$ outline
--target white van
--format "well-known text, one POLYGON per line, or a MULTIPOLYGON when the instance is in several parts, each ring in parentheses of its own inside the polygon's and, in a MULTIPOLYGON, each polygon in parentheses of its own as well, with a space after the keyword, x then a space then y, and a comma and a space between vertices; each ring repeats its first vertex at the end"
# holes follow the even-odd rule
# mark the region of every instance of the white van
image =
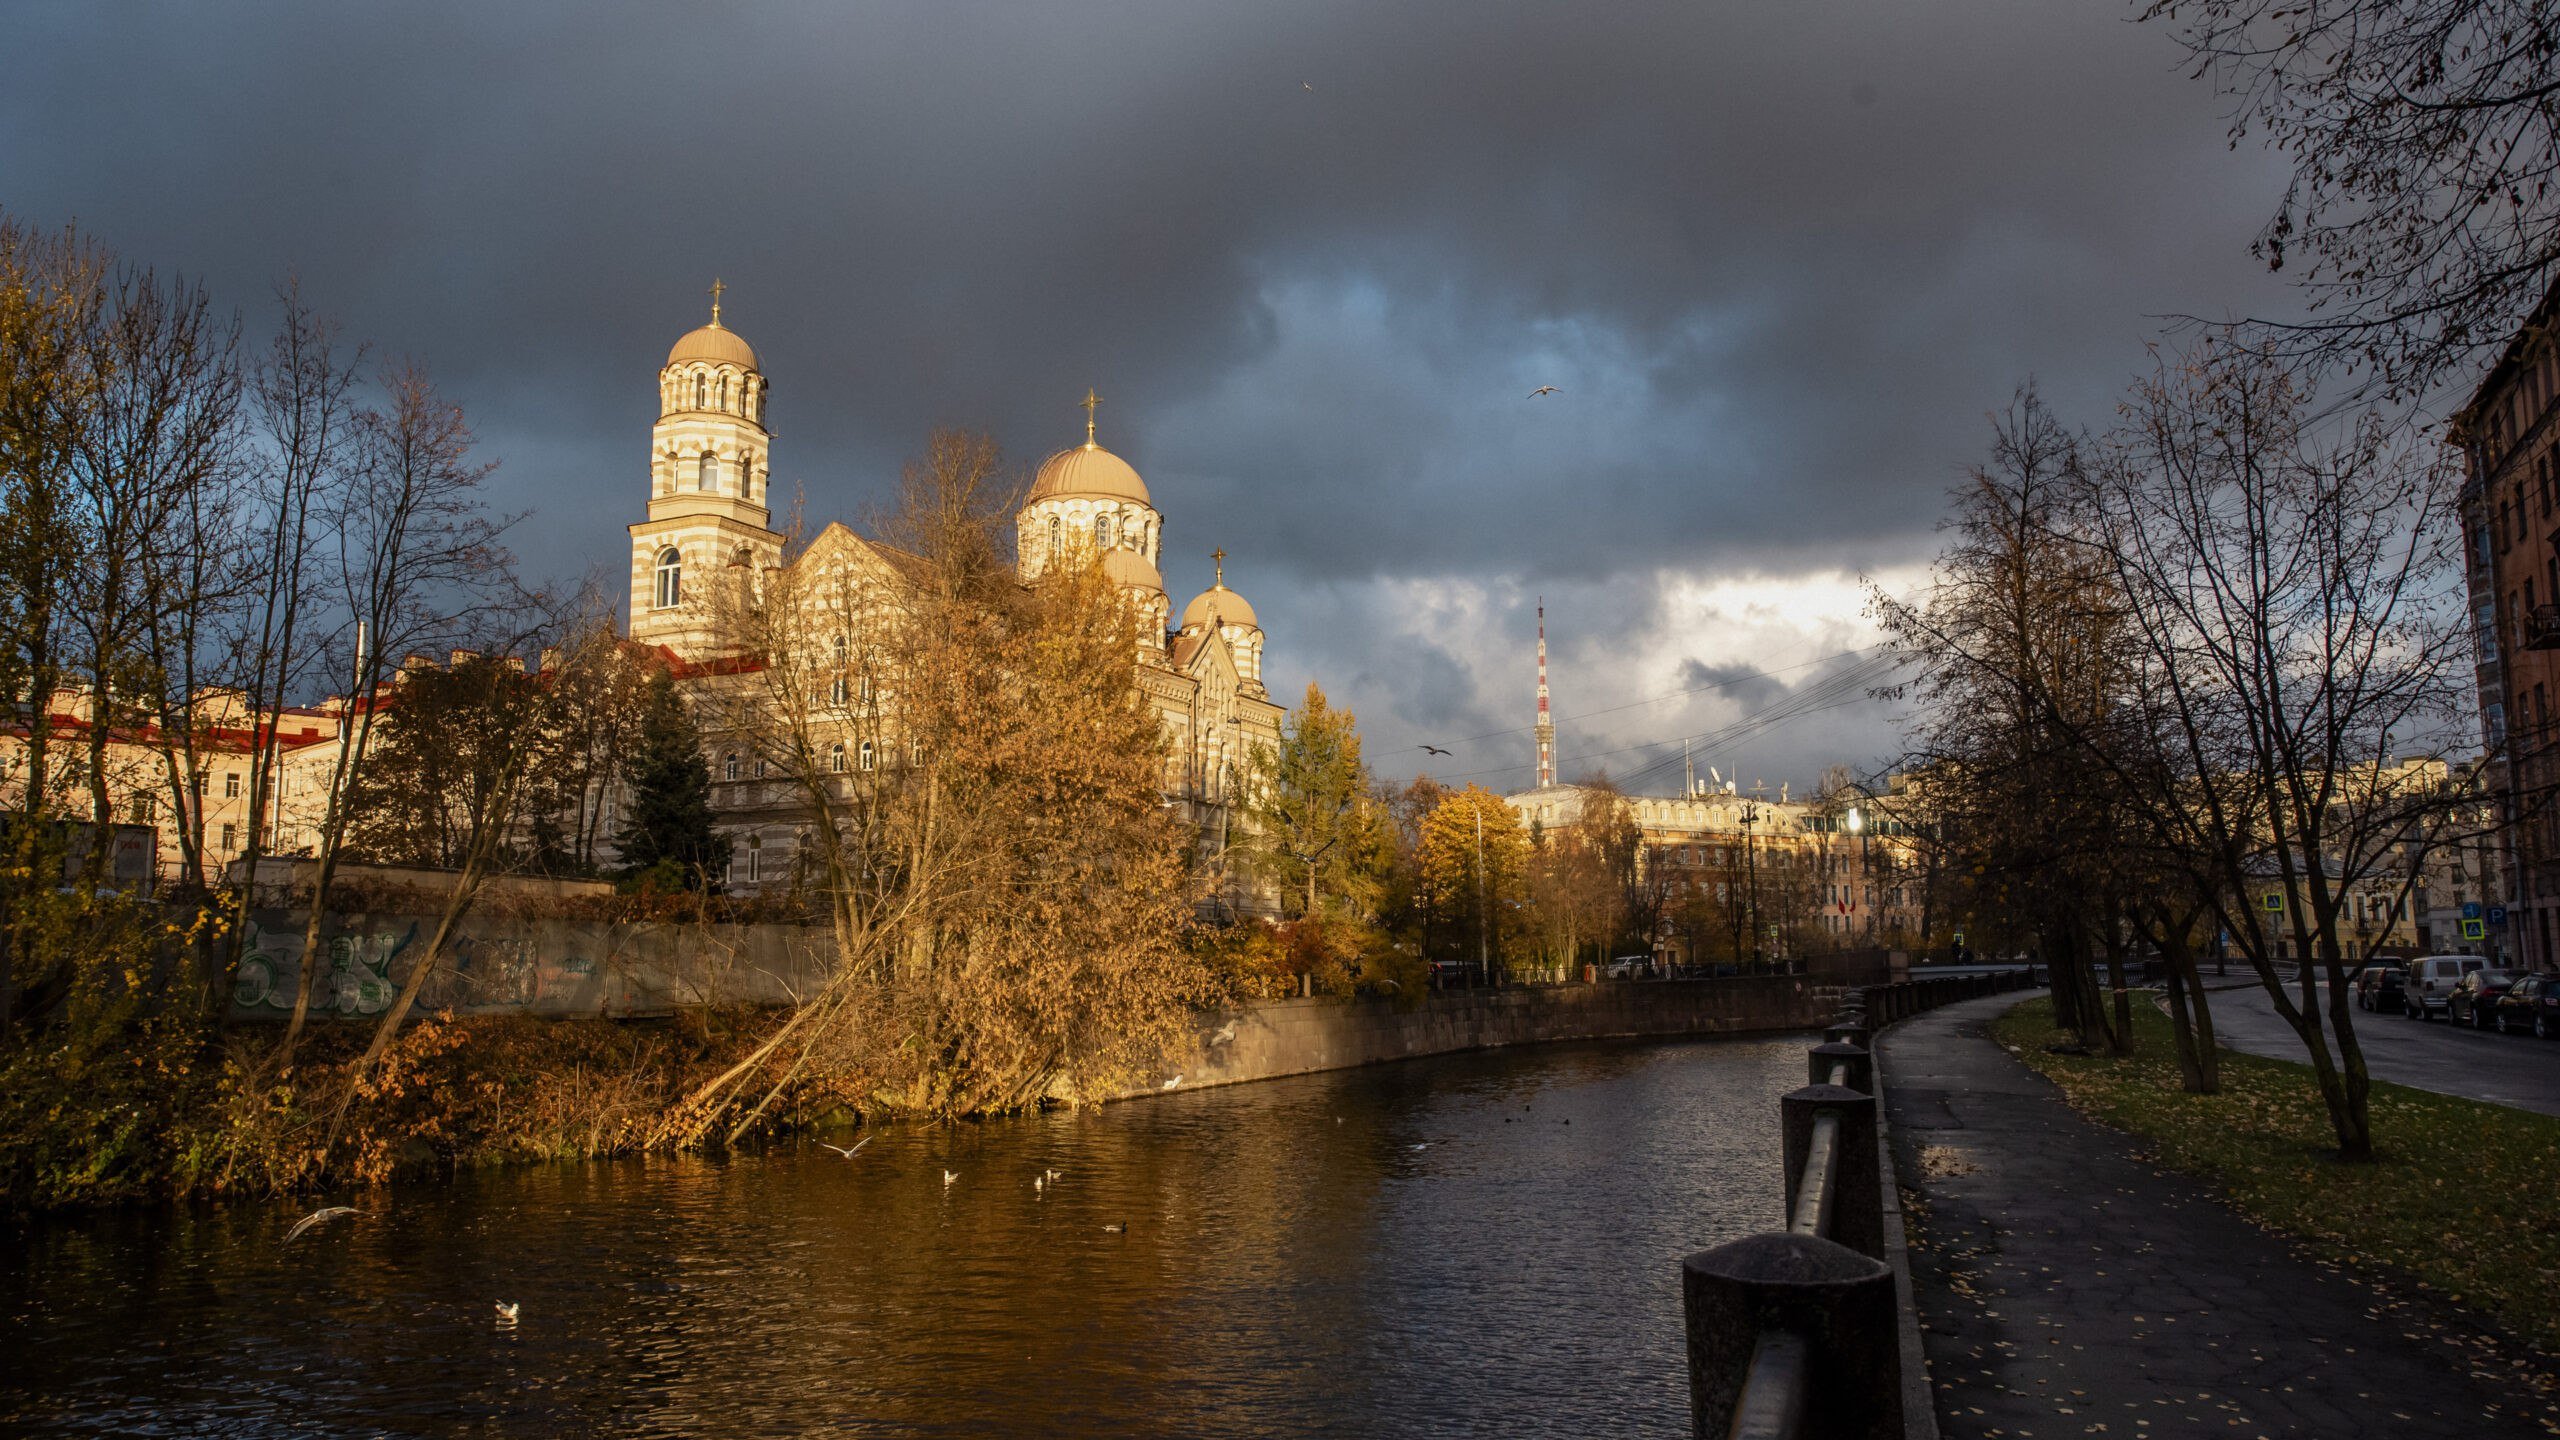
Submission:
POLYGON ((2450 993, 2465 974, 2487 968, 2486 958, 2474 955, 2439 955, 2420 958, 2409 962, 2402 994, 2404 1012, 2409 1018, 2428 1020, 2446 1009, 2450 993))

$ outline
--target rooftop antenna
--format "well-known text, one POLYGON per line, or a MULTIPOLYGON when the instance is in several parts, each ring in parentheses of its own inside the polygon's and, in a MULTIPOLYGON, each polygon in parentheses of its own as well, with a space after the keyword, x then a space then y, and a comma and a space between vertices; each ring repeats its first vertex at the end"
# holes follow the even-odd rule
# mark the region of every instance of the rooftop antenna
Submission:
POLYGON ((1684 737, 1683 748, 1685 778, 1684 797, 1693 798, 1697 795, 1698 789, 1695 779, 1695 769, 1691 753, 1691 741, 1684 737))

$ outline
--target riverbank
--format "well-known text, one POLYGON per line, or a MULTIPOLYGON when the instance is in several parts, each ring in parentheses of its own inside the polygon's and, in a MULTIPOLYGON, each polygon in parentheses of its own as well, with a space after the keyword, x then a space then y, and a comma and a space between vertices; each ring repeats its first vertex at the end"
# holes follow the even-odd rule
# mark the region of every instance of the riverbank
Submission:
MULTIPOLYGON (((2212 1434, 2317 1437, 2383 1433, 2450 1440, 2548 1434, 2560 1411, 2532 1390, 2515 1349, 2445 1302, 2401 1281, 2351 1272, 2243 1218, 2206 1180, 2165 1170, 2144 1141, 2094 1122, 1990 1033, 2017 1001, 2001 997, 1952 1006, 1886 1030, 1879 1040, 1896 1167, 1907 1197, 1917 1297, 1943 1432, 1949 1437, 2212 1434)), ((2268 1082, 2241 1057, 2225 1057, 2226 1105, 2268 1105, 2268 1082)), ((2157 1063, 2173 1091, 2176 1074, 2162 1035, 2157 1063)))
MULTIPOLYGON (((67 1039, 16 1056, 0 1078, 0 1209, 38 1212, 152 1199, 283 1194, 420 1179, 506 1165, 625 1156, 663 1145, 658 1124, 698 1087, 749 1056, 788 1016, 781 1010, 697 1010, 642 1022, 512 1015, 432 1016, 413 1023, 349 1100, 344 1076, 370 1027, 323 1021, 307 1035, 292 1074, 257 1081, 275 1029, 243 1026, 224 1036, 174 1024, 119 1032, 124 1043, 84 1049, 67 1039), (335 1143, 323 1144, 343 1100, 346 1115, 335 1143)), ((1826 1002, 1793 976, 1443 992, 1419 1000, 1316 998, 1269 1001, 1200 1017, 1195 1047, 1114 1094, 1119 1100, 1455 1053, 1553 1042, 1785 1032, 1819 1024, 1826 1002)), ((821 1057, 770 1076, 779 1096, 743 1137, 758 1141, 891 1115, 867 1074, 821 1057)))

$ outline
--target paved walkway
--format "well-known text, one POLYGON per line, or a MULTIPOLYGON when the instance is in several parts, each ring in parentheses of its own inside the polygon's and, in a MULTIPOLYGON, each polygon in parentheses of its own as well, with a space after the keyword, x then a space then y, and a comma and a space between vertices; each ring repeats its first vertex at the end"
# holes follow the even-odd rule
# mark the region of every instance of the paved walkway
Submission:
POLYGON ((2012 994, 1948 1007, 1889 1029, 1879 1043, 1898 1168, 1912 1205, 1912 1264, 1942 1430, 1947 1437, 2264 1437, 2275 1440, 2340 1440, 2344 1437, 2522 1437, 2560 1433, 2560 1406, 2502 1379, 2511 1362, 2457 1316, 2378 1290, 2304 1257, 2223 1207, 2200 1182, 2156 1172, 2134 1157, 2131 1139, 2078 1118, 2048 1084, 1987 1038, 1986 1022, 2021 998, 2012 994))
MULTIPOLYGON (((2443 1021, 2418 1022, 2397 1014, 2355 1010, 2355 1032, 2365 1053, 2368 1073, 2374 1078, 2426 1090, 2560 1116, 2560 1044, 2475 1030, 2443 1021)), ((2217 1038, 2232 1049, 2299 1062, 2305 1054, 2300 1040, 2277 1013, 2261 987, 2254 984, 2211 996, 2217 1038)))

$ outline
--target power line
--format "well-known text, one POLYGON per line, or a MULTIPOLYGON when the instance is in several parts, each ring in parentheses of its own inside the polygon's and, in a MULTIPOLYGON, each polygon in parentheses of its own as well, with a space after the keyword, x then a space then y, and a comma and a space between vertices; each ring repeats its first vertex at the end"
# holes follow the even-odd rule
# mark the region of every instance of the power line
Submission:
MULTIPOLYGON (((1560 724, 1602 716, 1710 691, 1726 689, 1757 679, 1768 679, 1827 663, 1848 656, 1862 655, 1867 646, 1818 657, 1798 664, 1770 670, 1749 672, 1644 699, 1562 717, 1554 723, 1560 724)), ((1525 733, 1536 727, 1523 726, 1465 737, 1445 742, 1452 746, 1469 744, 1478 741, 1525 733)))
MULTIPOLYGON (((1745 740, 1781 723, 1863 700, 1866 686, 1901 666, 1897 655, 1867 657, 1846 670, 1719 729, 1686 738, 1693 745, 1711 749, 1745 740)), ((1678 741, 1681 736, 1572 757, 1578 763, 1649 751, 1678 741)), ((1623 783, 1636 783, 1666 769, 1673 757, 1666 756, 1632 771, 1623 783)), ((1446 778, 1460 779, 1532 768, 1534 762, 1464 771, 1446 778)), ((1855 650, 1841 653, 1855 656, 1864 652, 1855 650)))

